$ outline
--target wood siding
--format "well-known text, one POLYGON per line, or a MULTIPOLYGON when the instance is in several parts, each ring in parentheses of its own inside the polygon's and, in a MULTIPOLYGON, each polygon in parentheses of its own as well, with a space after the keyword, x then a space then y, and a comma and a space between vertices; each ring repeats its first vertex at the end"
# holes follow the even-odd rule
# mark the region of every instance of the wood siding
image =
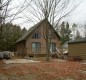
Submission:
MULTIPOLYGON (((42 25, 34 31, 27 39, 26 42, 27 54, 29 55, 34 54, 32 51, 32 42, 40 42, 41 44, 41 51, 37 52, 37 54, 42 55, 46 55, 46 42, 44 38, 45 31, 44 33, 45 29, 44 31, 44 25, 42 25), (33 39, 32 36, 36 31, 40 31, 41 34, 41 38, 39 39, 33 39)), ((56 43, 57 48, 59 48, 59 43, 60 43, 58 38, 56 34, 54 34, 55 38, 56 39, 52 39, 51 42, 56 43)), ((50 30, 52 29, 50 28, 49 28, 50 30)), ((49 26, 48 25, 48 27, 49 27, 49 26)))
POLYGON ((26 55, 26 43, 27 42, 23 41, 22 42, 17 44, 16 47, 17 45, 17 52, 22 55, 26 55))
POLYGON ((86 42, 84 43, 77 43, 69 44, 68 47, 69 53, 68 51, 69 55, 70 56, 78 56, 82 58, 82 59, 86 59, 86 42))

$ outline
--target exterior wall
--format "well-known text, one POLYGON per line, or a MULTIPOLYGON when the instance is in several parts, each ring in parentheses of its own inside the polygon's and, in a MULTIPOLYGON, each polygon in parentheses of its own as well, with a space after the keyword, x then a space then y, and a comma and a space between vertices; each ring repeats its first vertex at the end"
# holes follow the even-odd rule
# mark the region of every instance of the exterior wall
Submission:
POLYGON ((82 58, 82 59, 86 59, 86 42, 84 43, 85 42, 81 43, 73 43, 68 45, 68 47, 69 53, 68 51, 69 55, 70 56, 78 56, 82 58))
POLYGON ((22 43, 17 43, 16 47, 17 45, 17 51, 19 54, 20 55, 25 55, 26 53, 26 48, 25 41, 20 42, 22 43))
MULTIPOLYGON (((44 25, 45 24, 41 25, 42 26, 38 28, 27 38, 26 43, 27 54, 29 55, 33 55, 34 53, 32 51, 32 42, 40 42, 41 44, 41 51, 37 52, 37 54, 42 55, 46 55, 46 42, 43 35, 45 34, 44 30, 45 32, 44 28, 44 25), (32 35, 33 35, 35 31, 40 31, 41 35, 41 39, 32 39, 32 35)), ((56 33, 55 35, 54 33, 55 39, 53 39, 50 41, 56 43, 57 48, 59 48, 59 40, 57 36, 56 37, 56 33)))

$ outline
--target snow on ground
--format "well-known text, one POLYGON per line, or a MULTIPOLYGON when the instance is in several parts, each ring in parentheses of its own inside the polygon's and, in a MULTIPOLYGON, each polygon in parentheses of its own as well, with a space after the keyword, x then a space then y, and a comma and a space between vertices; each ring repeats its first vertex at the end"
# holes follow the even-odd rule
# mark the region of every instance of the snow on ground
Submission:
POLYGON ((12 60, 3 60, 6 64, 19 63, 35 63, 40 62, 42 61, 37 61, 24 59, 14 59, 12 60))

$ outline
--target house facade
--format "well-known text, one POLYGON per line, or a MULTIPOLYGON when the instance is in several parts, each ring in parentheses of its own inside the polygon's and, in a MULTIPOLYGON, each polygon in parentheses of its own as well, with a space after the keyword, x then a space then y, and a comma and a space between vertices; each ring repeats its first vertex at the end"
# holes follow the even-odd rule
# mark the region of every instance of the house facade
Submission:
POLYGON ((86 61, 86 39, 84 37, 84 39, 76 41, 69 42, 68 45, 68 56, 74 57, 78 57, 82 59, 85 59, 86 61))
POLYGON ((18 39, 16 43, 17 47, 17 52, 21 55, 25 56, 26 55, 34 57, 35 56, 42 56, 40 57, 46 56, 47 52, 46 47, 47 47, 46 40, 48 37, 50 45, 50 50, 52 54, 54 53, 58 54, 56 53, 59 53, 60 43, 60 37, 53 27, 48 21, 44 19, 45 20, 43 20, 32 27, 20 38, 19 37, 19 41, 18 39))

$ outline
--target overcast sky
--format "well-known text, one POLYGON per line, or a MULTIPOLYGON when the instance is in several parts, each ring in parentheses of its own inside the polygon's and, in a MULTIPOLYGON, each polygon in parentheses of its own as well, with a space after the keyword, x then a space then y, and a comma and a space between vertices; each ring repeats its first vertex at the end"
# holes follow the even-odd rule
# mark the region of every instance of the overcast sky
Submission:
POLYGON ((76 22, 74 23, 82 24, 86 24, 86 0, 82 0, 82 3, 79 5, 74 14, 69 17, 68 18, 69 21, 73 23, 76 22))
MULTIPOLYGON (((82 0, 82 2, 75 11, 74 13, 66 18, 65 21, 67 21, 71 23, 84 24, 86 24, 86 0, 82 0)), ((21 26, 21 28, 26 27, 27 29, 33 25, 29 25, 31 24, 29 23, 24 22, 24 18, 23 20, 21 19, 17 19, 19 20, 16 20, 12 23, 17 24, 21 26), (20 23, 21 23, 21 24, 20 25, 20 23)), ((11 7, 16 4, 17 5, 21 4, 19 2, 19 1, 22 2, 25 0, 14 0, 14 4, 11 5, 11 7)))

